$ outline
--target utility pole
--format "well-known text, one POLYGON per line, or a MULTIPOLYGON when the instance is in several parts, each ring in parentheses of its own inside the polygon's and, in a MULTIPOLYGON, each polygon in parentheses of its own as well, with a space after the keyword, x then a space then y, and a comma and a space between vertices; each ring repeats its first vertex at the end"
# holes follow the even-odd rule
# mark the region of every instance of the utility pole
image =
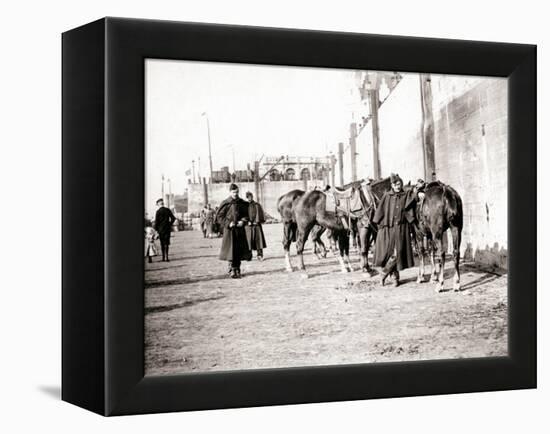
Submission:
POLYGON ((344 184, 344 177, 343 170, 344 166, 343 162, 344 146, 342 142, 338 143, 338 155, 339 173, 340 186, 341 188, 344 184))
POLYGON ((195 172, 195 160, 192 160, 192 172, 193 180, 193 184, 196 183, 195 172))
MULTIPOLYGON (((332 153, 332 151, 329 156, 330 162, 330 174, 331 178, 330 180, 330 184, 333 188, 335 185, 335 171, 336 159, 332 153)), ((327 181, 328 183, 328 178, 327 181)))
POLYGON ((421 128, 424 162, 424 180, 432 180, 432 176, 435 172, 435 141, 434 122, 432 102, 431 78, 430 74, 419 74, 420 83, 421 103, 422 115, 421 128))
POLYGON ((168 193, 166 203, 167 201, 167 207, 170 208, 171 208, 172 193, 171 192, 171 182, 170 178, 167 179, 168 187, 168 193))
POLYGON ((371 117, 373 142, 373 175, 374 179, 380 179, 381 177, 380 161, 379 148, 379 144, 380 140, 379 135, 379 119, 378 115, 379 101, 379 93, 378 86, 376 85, 371 89, 369 91, 369 97, 371 117))
POLYGON ((204 205, 206 206, 208 203, 208 186, 206 182, 206 178, 203 178, 203 189, 204 205))
POLYGON ((201 116, 205 116, 206 120, 207 128, 208 144, 209 158, 210 178, 212 181, 213 173, 212 154, 211 147, 210 126, 209 122, 209 118, 207 112, 203 112, 201 116))
POLYGON ((254 164, 254 171, 253 175, 255 188, 255 200, 262 205, 263 205, 261 201, 260 194, 260 187, 259 166, 259 161, 255 161, 254 164))
POLYGON ((165 200, 164 187, 164 180, 165 182, 164 174, 162 174, 161 177, 161 197, 164 201, 165 200))
POLYGON ((355 122, 350 124, 350 137, 349 141, 350 145, 351 165, 351 178, 352 182, 357 181, 357 154, 356 145, 357 129, 357 125, 355 122))

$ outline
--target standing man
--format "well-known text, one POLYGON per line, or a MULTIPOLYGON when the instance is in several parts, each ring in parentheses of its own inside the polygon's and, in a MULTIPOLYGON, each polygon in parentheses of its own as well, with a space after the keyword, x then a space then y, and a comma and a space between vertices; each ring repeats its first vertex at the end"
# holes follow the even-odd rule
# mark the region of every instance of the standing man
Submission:
POLYGON ((257 250, 257 257, 259 261, 263 261, 263 250, 266 246, 265 236, 263 232, 262 225, 265 221, 264 212, 261 205, 253 200, 253 194, 250 192, 246 192, 246 198, 249 203, 248 214, 249 212, 249 221, 246 227, 246 233, 249 246, 252 251, 257 250))
POLYGON ((205 230, 207 238, 212 238, 214 233, 214 229, 215 211, 212 209, 210 204, 207 204, 206 210, 205 213, 205 223, 204 221, 205 230))
POLYGON ((383 267, 380 285, 384 286, 386 279, 391 273, 394 277, 394 285, 399 286, 399 271, 414 266, 414 260, 411 239, 411 225, 415 220, 415 195, 412 189, 406 192, 403 189, 403 180, 396 174, 390 174, 391 190, 384 194, 376 210, 373 221, 378 227, 374 260, 375 265, 383 267))
POLYGON ((220 205, 217 214, 217 220, 220 226, 223 227, 223 236, 219 259, 228 261, 230 278, 241 278, 241 273, 240 265, 242 260, 251 260, 252 256, 247 240, 245 228, 249 220, 248 210, 250 204, 239 197, 239 187, 235 184, 230 184, 230 197, 224 200, 220 205))
POLYGON ((162 261, 166 261, 169 262, 169 249, 172 226, 176 219, 171 210, 164 206, 164 202, 162 198, 155 201, 158 208, 155 215, 154 227, 158 234, 161 246, 162 256, 162 261))
POLYGON ((203 208, 200 212, 200 218, 199 222, 200 222, 201 231, 203 234, 203 238, 206 238, 207 236, 206 223, 206 216, 208 208, 206 203, 203 208))

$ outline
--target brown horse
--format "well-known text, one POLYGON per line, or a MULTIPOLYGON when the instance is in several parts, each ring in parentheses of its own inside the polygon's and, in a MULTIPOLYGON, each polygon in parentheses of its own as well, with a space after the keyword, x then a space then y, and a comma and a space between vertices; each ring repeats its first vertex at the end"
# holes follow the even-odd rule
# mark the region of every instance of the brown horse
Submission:
POLYGON ((286 268, 289 273, 293 271, 289 252, 292 241, 296 241, 297 253, 299 260, 299 270, 304 271, 304 277, 307 277, 303 260, 303 252, 306 241, 312 230, 316 227, 316 234, 313 238, 315 242, 321 241, 318 226, 332 230, 333 237, 337 238, 340 253, 339 258, 342 272, 353 271, 349 258, 349 242, 348 229, 344 225, 341 218, 334 212, 327 211, 326 201, 327 195, 319 190, 305 192, 301 190, 293 190, 278 198, 277 207, 284 223, 283 244, 285 254, 286 268))
POLYGON ((443 291, 444 277, 445 253, 442 240, 443 235, 447 229, 451 230, 453 242, 453 255, 455 272, 453 290, 460 291, 460 273, 459 268, 461 236, 463 225, 463 214, 462 199, 453 188, 438 181, 434 181, 419 189, 419 197, 424 193, 424 198, 419 201, 416 208, 418 221, 416 228, 416 239, 420 256, 420 264, 417 282, 424 282, 424 257, 427 249, 431 250, 432 267, 433 265, 431 281, 436 283, 436 292, 443 291))

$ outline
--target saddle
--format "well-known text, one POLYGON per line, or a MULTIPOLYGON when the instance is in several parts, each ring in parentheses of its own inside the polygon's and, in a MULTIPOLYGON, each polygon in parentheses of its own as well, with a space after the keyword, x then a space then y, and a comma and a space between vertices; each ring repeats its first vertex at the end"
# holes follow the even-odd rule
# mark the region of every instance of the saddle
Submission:
POLYGON ((325 193, 327 198, 326 203, 326 210, 338 213, 339 212, 348 217, 350 216, 358 218, 363 214, 364 210, 363 204, 361 201, 361 195, 358 189, 354 185, 343 189, 336 187, 334 187, 325 193))

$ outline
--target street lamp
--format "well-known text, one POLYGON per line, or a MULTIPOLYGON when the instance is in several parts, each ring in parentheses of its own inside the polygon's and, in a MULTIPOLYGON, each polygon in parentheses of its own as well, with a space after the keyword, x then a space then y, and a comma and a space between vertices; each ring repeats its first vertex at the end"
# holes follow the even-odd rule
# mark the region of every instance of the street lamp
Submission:
POLYGON ((211 146, 210 129, 209 118, 207 112, 204 112, 200 115, 206 117, 207 130, 208 140, 209 160, 210 174, 210 178, 212 181, 213 174, 212 155, 211 150, 211 146))

